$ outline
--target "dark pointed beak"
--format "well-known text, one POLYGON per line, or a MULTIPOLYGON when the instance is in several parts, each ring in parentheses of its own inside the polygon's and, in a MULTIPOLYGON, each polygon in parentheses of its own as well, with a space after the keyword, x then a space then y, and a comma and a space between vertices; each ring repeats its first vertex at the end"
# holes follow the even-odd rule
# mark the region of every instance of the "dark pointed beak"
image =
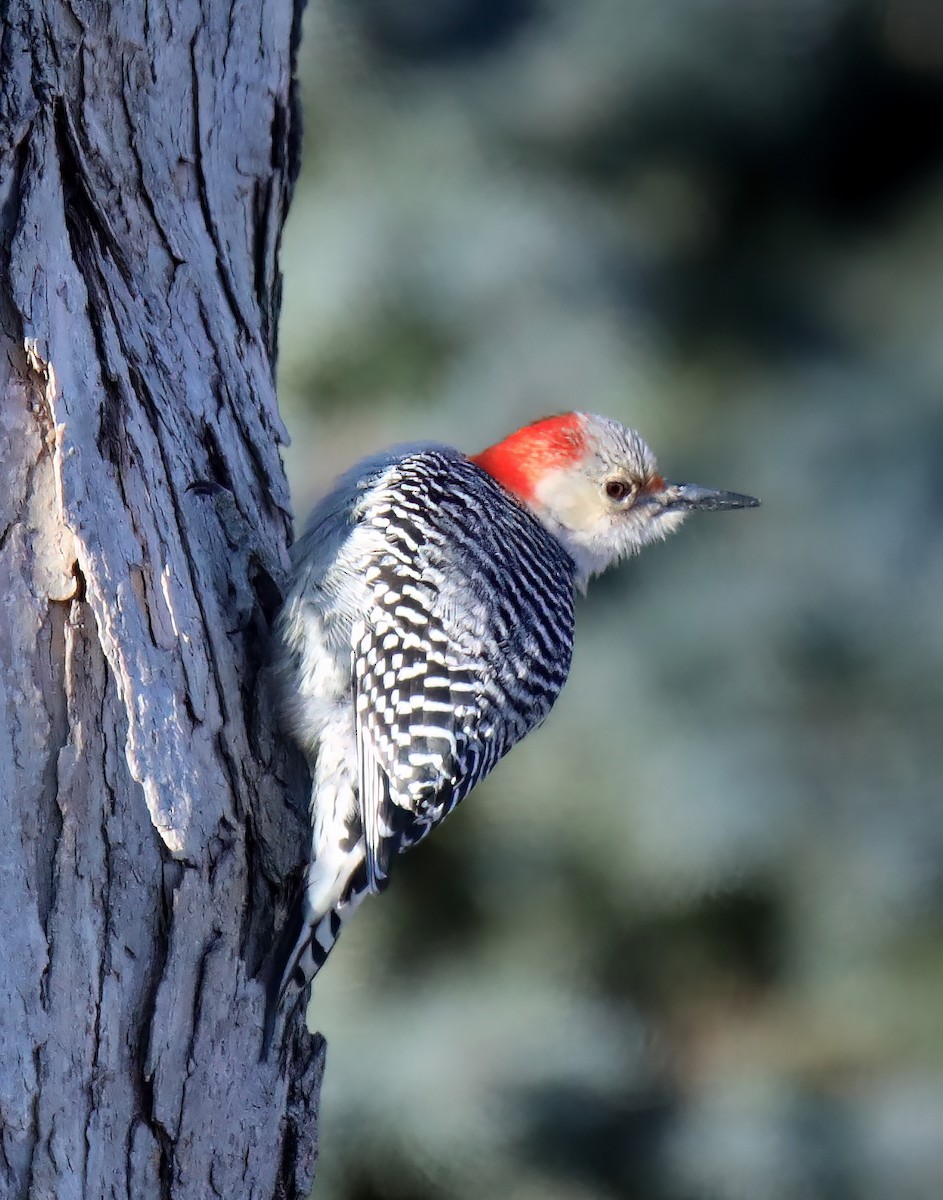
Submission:
POLYGON ((663 493, 666 509, 671 509, 691 511, 712 511, 756 507, 761 503, 757 498, 729 491, 709 489, 695 484, 667 484, 663 493))

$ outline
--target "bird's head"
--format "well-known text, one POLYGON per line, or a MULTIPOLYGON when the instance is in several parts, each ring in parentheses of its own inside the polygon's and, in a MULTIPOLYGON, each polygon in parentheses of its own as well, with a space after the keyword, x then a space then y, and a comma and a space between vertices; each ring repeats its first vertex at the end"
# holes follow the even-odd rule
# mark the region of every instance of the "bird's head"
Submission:
POLYGON ((760 502, 753 497, 686 484, 670 483, 659 473, 653 453, 638 433, 597 414, 570 413, 541 420, 521 429, 472 459, 523 502, 566 548, 576 564, 579 584, 653 541, 660 540, 679 527, 690 512, 752 507, 760 502))

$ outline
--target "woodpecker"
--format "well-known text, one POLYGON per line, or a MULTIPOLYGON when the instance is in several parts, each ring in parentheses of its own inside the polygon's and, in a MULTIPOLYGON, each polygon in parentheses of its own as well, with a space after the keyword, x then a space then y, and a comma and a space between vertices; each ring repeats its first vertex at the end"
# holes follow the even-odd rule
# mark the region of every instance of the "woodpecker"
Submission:
POLYGON ((604 416, 575 412, 536 421, 472 458, 449 446, 427 443, 397 447, 354 465, 316 507, 295 549, 290 584, 275 628, 276 662, 284 720, 312 765, 311 852, 300 910, 288 925, 272 967, 264 1044, 267 1050, 278 1008, 290 987, 306 987, 326 960, 342 926, 367 895, 385 889, 395 856, 422 841, 525 735, 545 719, 566 681, 572 654, 575 594, 584 590, 590 577, 676 530, 690 512, 753 507, 760 502, 742 494, 665 481, 641 435, 604 416))

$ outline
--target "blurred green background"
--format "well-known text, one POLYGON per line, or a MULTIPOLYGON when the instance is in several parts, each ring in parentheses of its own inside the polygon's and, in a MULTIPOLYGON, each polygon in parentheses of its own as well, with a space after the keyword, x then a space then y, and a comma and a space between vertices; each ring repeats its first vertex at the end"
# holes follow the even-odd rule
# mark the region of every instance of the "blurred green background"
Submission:
POLYGON ((329 1038, 318 1196, 325 1200, 589 1200, 941 1200, 943 1185, 943 3, 933 0, 371 0, 311 1, 301 56, 306 121, 304 167, 285 239, 280 395, 294 441, 286 457, 299 517, 348 462, 389 442, 434 437, 477 451, 528 419, 574 407, 604 412, 642 430, 669 476, 761 495, 760 511, 693 518, 679 535, 601 580, 580 605, 574 674, 548 724, 512 754, 434 838, 400 862, 391 891, 358 913, 316 986, 309 1020, 329 1038))

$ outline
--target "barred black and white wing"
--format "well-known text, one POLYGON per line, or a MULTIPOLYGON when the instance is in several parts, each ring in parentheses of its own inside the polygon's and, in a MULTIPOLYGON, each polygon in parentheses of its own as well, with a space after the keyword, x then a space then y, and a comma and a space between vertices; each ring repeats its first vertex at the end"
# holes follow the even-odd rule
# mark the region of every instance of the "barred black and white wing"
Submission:
POLYGON ((356 517, 367 553, 360 565, 371 596, 363 616, 351 629, 353 679, 361 818, 365 838, 368 887, 376 892, 384 887, 394 855, 422 840, 527 732, 544 720, 565 682, 571 660, 573 621, 573 563, 558 542, 489 476, 458 454, 427 449, 396 463, 364 498, 356 517))

